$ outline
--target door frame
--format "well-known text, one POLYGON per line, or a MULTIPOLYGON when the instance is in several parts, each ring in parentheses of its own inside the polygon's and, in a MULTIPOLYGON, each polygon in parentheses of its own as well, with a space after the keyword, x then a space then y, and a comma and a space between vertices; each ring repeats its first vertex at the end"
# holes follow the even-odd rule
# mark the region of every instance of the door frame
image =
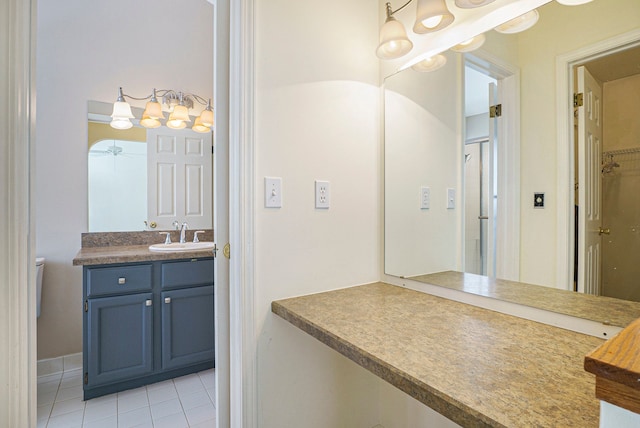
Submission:
POLYGON ((557 255, 556 288, 573 290, 573 283, 575 228, 574 211, 575 191, 574 142, 575 134, 573 124, 573 101, 574 85, 573 68, 580 63, 608 54, 617 49, 621 49, 635 43, 640 43, 640 29, 638 29, 609 38, 571 52, 560 55, 556 58, 556 100, 557 132, 556 136, 557 146, 557 243, 556 247, 557 255))

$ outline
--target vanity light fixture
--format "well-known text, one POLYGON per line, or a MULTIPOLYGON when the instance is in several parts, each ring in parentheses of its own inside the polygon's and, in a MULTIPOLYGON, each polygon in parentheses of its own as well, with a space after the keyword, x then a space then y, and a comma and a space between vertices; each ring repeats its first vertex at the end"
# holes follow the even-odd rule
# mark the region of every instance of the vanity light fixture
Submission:
POLYGON ((530 28, 538 21, 539 17, 539 12, 535 9, 508 21, 494 28, 494 30, 500 33, 507 34, 512 34, 521 32, 526 30, 530 28))
POLYGON ((496 0, 455 0, 455 5, 460 8, 465 9, 467 9, 479 7, 486 5, 496 0))
POLYGON ((431 57, 426 58, 415 64, 410 67, 415 71, 420 72, 431 72, 436 70, 442 67, 446 64, 447 60, 445 56, 441 54, 438 54, 431 57))
POLYGON ((195 94, 179 92, 172 90, 158 90, 154 88, 151 95, 139 98, 124 94, 120 86, 118 93, 118 97, 113 107, 111 126, 116 129, 130 129, 133 125, 131 121, 134 117, 131 111, 131 106, 124 98, 139 100, 148 100, 140 122, 145 128, 156 128, 163 124, 159 121, 165 119, 161 104, 156 97, 161 96, 163 103, 169 107, 170 115, 166 122, 166 126, 173 129, 182 129, 186 127, 187 122, 191 122, 188 110, 194 107, 195 102, 206 106, 194 123, 193 130, 202 133, 210 132, 214 122, 211 104, 211 99, 206 99, 195 94))
POLYGON ((470 52, 475 50, 479 48, 485 43, 486 37, 484 34, 480 34, 470 39, 450 48, 452 51, 459 52, 470 52))
POLYGON ((563 5, 572 6, 574 6, 588 3, 592 1, 593 0, 555 0, 559 3, 563 5))
POLYGON ((418 34, 423 34, 440 30, 451 24, 454 20, 454 16, 449 10, 446 5, 445 0, 418 0, 416 21, 413 28, 413 31, 418 34))
POLYGON ((390 3, 386 3, 386 19, 380 31, 379 40, 379 44, 376 50, 376 54, 380 59, 387 60, 398 58, 408 53, 413 48, 413 44, 408 38, 403 24, 395 19, 393 15, 406 7, 413 0, 410 0, 399 8, 393 11, 390 3))

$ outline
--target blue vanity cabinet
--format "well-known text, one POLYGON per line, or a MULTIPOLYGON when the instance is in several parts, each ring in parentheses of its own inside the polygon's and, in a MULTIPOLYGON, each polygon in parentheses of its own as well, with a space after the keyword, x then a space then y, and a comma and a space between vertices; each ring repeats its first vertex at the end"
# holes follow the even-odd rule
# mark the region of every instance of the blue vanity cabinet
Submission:
POLYGON ((161 276, 161 296, 162 336, 161 365, 164 370, 214 359, 214 331, 209 327, 214 325, 213 263, 207 260, 192 260, 187 261, 166 262, 162 263, 161 276))
POLYGON ((88 299, 87 306, 87 342, 87 349, 90 357, 87 368, 87 386, 92 387, 96 385, 111 383, 122 380, 151 374, 153 370, 153 323, 152 293, 139 293, 130 295, 88 299))
POLYGON ((213 257, 182 260, 83 266, 83 294, 84 300, 83 331, 84 398, 88 399, 204 370, 214 366, 214 308, 213 257))

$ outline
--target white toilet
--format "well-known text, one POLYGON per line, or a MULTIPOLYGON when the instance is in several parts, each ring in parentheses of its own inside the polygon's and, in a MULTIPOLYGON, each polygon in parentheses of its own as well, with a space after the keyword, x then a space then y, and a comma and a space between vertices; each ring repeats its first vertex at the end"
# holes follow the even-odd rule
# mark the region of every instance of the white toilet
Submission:
POLYGON ((45 258, 36 258, 36 262, 37 276, 36 274, 37 282, 37 317, 41 316, 40 315, 41 309, 41 302, 42 282, 44 266, 45 258))

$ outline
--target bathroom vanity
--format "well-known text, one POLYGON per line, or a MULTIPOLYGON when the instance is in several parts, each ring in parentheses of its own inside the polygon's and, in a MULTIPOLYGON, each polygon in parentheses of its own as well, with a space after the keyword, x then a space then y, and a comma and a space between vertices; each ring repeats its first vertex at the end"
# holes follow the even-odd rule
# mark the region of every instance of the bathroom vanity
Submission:
POLYGON ((182 252, 158 253, 149 251, 147 244, 102 247, 83 247, 74 260, 74 265, 83 265, 83 338, 84 400, 207 369, 214 366, 214 262, 211 250, 182 252))
POLYGON ((469 427, 559 426, 566 427, 598 427, 599 404, 594 394, 594 378, 583 370, 584 355, 605 342, 601 339, 385 283, 374 283, 272 302, 272 312, 404 392, 462 426, 469 427))

